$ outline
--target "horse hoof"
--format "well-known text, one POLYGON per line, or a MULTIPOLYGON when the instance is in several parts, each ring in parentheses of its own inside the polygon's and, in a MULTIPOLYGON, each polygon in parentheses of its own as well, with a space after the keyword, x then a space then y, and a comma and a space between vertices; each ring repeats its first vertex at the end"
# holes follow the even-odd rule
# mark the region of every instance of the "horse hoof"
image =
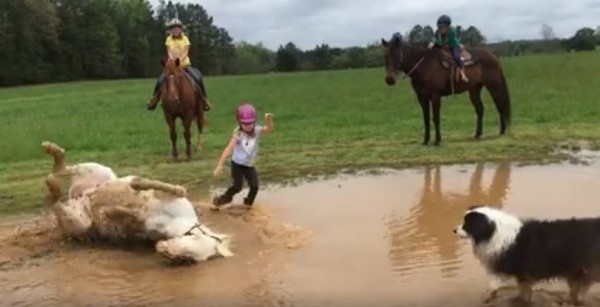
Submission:
POLYGON ((436 143, 435 141, 433 145, 438 147, 442 144, 441 143, 440 141, 436 141, 436 143))
POLYGON ((481 136, 480 135, 476 135, 475 137, 474 135, 474 140, 476 141, 480 141, 481 140, 481 136))

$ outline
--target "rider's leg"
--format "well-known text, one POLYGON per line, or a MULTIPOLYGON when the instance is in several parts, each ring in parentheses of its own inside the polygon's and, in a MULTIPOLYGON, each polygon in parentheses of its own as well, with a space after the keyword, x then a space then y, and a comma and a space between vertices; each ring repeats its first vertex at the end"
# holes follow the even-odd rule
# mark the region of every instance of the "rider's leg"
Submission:
POLYGON ((156 107, 160 99, 160 90, 164 79, 164 75, 162 72, 155 85, 152 98, 151 98, 147 104, 148 111, 149 110, 154 110, 156 107))
POLYGON ((460 47, 455 47, 453 50, 453 54, 456 64, 458 65, 462 81, 464 82, 468 82, 468 79, 465 73, 464 66, 464 64, 461 58, 461 52, 460 47))
POLYGON ((204 87, 203 77, 200 71, 192 66, 188 66, 185 68, 189 75, 190 74, 202 91, 204 95, 206 103, 204 107, 205 112, 210 110, 212 106, 208 98, 205 86, 204 87))

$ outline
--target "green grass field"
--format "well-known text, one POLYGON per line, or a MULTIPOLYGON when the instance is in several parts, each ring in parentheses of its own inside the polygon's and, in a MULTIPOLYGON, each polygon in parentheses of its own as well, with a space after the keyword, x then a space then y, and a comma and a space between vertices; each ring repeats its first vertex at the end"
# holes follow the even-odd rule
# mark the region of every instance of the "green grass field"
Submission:
MULTIPOLYGON (((506 160, 535 161, 549 158, 549 153, 558 142, 584 139, 600 145, 600 78, 595 77, 600 66, 600 54, 592 52, 566 55, 539 55, 503 59, 513 105, 513 125, 510 137, 498 138, 498 116, 488 94, 484 91, 485 116, 483 141, 471 141, 475 131, 475 115, 467 95, 445 98, 442 108, 442 147, 421 146, 423 132, 421 112, 406 78, 393 88, 384 84, 384 68, 377 69, 207 78, 206 84, 215 108, 207 115, 211 123, 205 130, 205 151, 196 154, 191 163, 170 163, 170 142, 160 108, 153 112, 145 111, 145 104, 151 92, 154 80, 128 80, 58 84, 0 89, 0 213, 15 213, 40 208, 44 188, 43 181, 52 164, 48 156, 42 153, 40 143, 46 140, 54 141, 67 149, 69 162, 97 161, 112 167, 120 174, 134 173, 185 185, 194 190, 202 190, 212 185, 227 185, 228 176, 212 179, 212 170, 235 125, 234 112, 239 102, 250 101, 256 105, 260 113, 271 112, 275 114, 276 131, 262 140, 258 166, 262 182, 273 182, 310 175, 329 174, 345 169, 362 169, 372 167, 401 167, 430 163, 458 163, 506 160)), ((183 156, 183 137, 179 136, 180 152, 183 156)))

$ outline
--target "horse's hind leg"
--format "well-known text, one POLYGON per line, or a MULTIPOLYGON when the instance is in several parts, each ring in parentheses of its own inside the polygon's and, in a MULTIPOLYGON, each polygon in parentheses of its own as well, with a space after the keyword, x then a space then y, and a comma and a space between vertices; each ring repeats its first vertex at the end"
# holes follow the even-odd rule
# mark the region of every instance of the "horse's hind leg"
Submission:
POLYGON ((48 175, 45 181, 46 186, 48 190, 46 195, 44 198, 44 204, 47 206, 51 206, 55 204, 60 198, 62 196, 62 192, 59 178, 60 174, 66 171, 66 165, 65 158, 64 149, 57 145, 51 142, 43 142, 42 147, 45 153, 50 155, 54 158, 54 163, 52 173, 48 175))
POLYGON ((482 134, 483 117, 484 111, 484 106, 481 98, 481 94, 482 86, 478 84, 475 88, 471 89, 469 93, 471 102, 475 110, 477 117, 476 124, 476 128, 475 139, 479 140, 481 138, 482 134))
POLYGON ((432 106, 433 116, 433 120, 435 128, 435 140, 434 145, 438 147, 441 143, 441 128, 440 126, 441 122, 440 118, 441 108, 441 97, 438 95, 434 95, 431 100, 432 106))
POLYGON ((497 110, 499 114, 500 130, 500 135, 506 134, 507 128, 508 117, 507 112, 510 112, 505 105, 510 103, 508 100, 507 93, 505 93, 501 85, 501 84, 491 84, 486 86, 486 88, 490 94, 493 100, 497 110))
POLYGON ((183 186, 175 185, 167 183, 157 180, 152 180, 144 178, 138 177, 131 181, 130 185, 133 189, 138 190, 146 190, 153 189, 162 191, 174 195, 178 197, 186 197, 187 191, 183 186))
POLYGON ((46 154, 48 154, 52 156, 54 160, 53 173, 57 173, 65 170, 66 168, 64 149, 54 143, 50 142, 43 142, 42 147, 46 154))
POLYGON ((175 124, 175 117, 166 113, 165 114, 165 119, 168 125, 169 129, 171 144, 172 145, 171 154, 173 159, 177 159, 178 157, 177 142, 177 136, 175 124))

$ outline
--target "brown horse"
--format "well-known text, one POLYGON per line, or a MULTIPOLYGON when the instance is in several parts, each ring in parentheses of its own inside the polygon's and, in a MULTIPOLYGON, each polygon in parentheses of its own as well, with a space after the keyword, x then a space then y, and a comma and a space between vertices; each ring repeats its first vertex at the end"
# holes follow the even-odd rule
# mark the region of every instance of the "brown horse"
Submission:
POLYGON ((177 139, 177 134, 175 124, 177 118, 181 118, 184 129, 184 137, 186 145, 186 151, 187 161, 191 160, 192 155, 191 142, 191 125, 196 120, 198 131, 197 150, 201 150, 202 146, 202 133, 204 121, 204 109, 205 97, 195 85, 193 80, 185 72, 178 59, 172 60, 161 59, 165 79, 162 85, 161 94, 163 113, 169 129, 172 146, 171 154, 174 160, 178 158, 177 139))
POLYGON ((385 80, 388 85, 394 85, 398 74, 403 71, 411 80, 411 84, 422 109, 424 125, 424 146, 430 142, 430 107, 433 112, 433 120, 435 127, 435 145, 441 145, 440 121, 441 97, 462 93, 468 91, 477 116, 475 139, 481 139, 484 108, 481 98, 481 91, 484 86, 492 96, 500 119, 500 135, 506 135, 511 123, 511 104, 507 85, 499 59, 490 50, 482 48, 475 48, 462 51, 465 58, 465 72, 469 80, 465 82, 458 77, 458 70, 450 53, 443 50, 414 46, 404 42, 400 33, 395 33, 389 42, 382 38, 382 43, 386 50, 385 57, 386 76, 385 80))

